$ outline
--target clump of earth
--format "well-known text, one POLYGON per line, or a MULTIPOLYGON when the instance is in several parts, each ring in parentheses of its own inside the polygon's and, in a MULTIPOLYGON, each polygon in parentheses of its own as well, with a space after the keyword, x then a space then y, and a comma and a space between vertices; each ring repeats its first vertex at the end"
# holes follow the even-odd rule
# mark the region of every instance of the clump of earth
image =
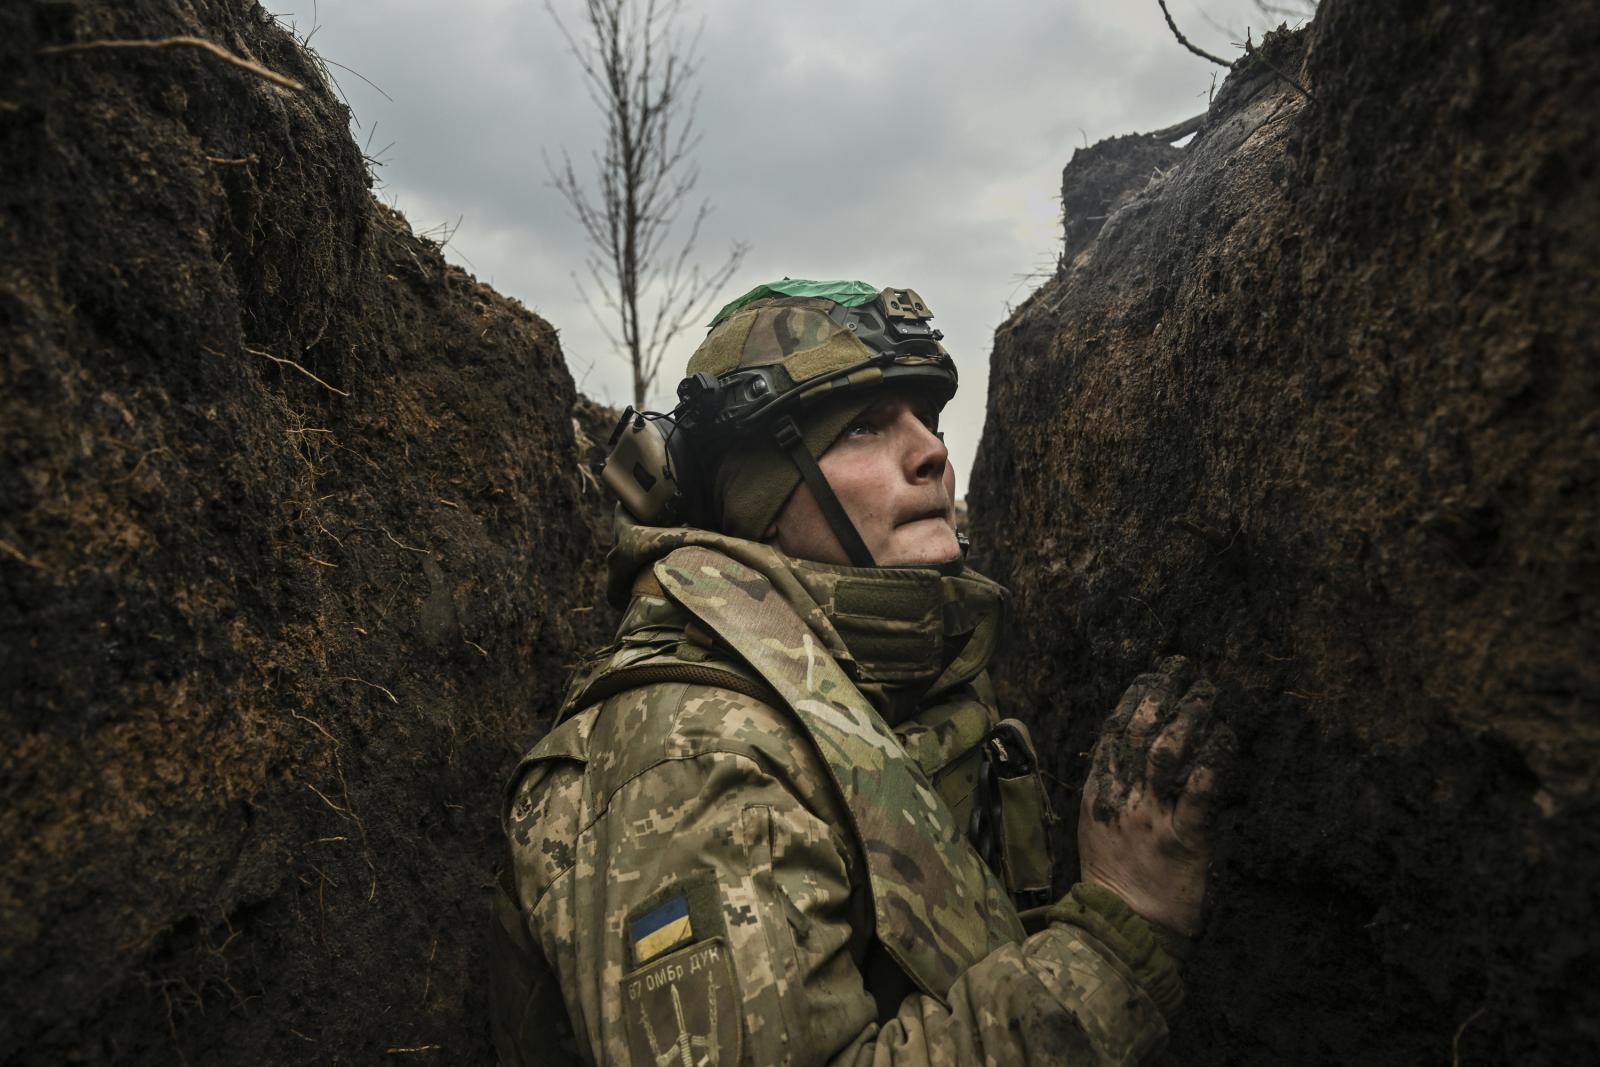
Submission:
POLYGON ((0 841, 7 859, 0 874, 0 1058, 9 1063, 372 1063, 391 1049, 424 1049, 445 1063, 491 1060, 483 961, 500 786, 513 761, 546 725, 571 662, 598 639, 592 505, 573 431, 574 390, 552 326, 458 270, 371 195, 368 170, 318 60, 254 4, 22 3, 0 10, 0 551, 0 841), (195 35, 304 88, 295 90, 193 46, 41 52, 55 45, 195 35))
MULTIPOLYGON (((1057 811, 1074 812, 1095 730, 1125 684, 1161 654, 1185 653, 1214 676, 1241 754, 1218 808, 1208 927, 1189 971, 1190 1006, 1173 1033, 1170 1063, 1541 1063, 1591 1059, 1600 1043, 1600 930, 1592 887, 1600 878, 1596 767, 1600 762, 1600 352, 1593 343, 1600 311, 1599 15, 1591 4, 1411 6, 1328 0, 1309 29, 1271 34, 1232 70, 1193 141, 1177 149, 1156 138, 1125 137, 1080 151, 1064 170, 1065 242, 1059 272, 996 332, 987 430, 971 481, 974 539, 981 562, 1015 594, 999 689, 1053 753, 1057 811)), ((1059 876, 1076 874, 1068 819, 1059 876)))

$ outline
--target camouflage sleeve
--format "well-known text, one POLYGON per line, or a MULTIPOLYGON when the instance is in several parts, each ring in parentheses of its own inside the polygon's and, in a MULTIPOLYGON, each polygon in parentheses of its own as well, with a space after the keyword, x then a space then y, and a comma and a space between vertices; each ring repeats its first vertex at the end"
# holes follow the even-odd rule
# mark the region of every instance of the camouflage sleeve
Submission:
POLYGON ((925 1064, 934 1067, 965 1067, 969 1064, 1136 1064, 1150 1061, 1166 1045, 1167 1025, 1159 1004, 1134 967, 1086 930, 1056 921, 1021 944, 1002 947, 965 972, 948 994, 947 1005, 921 994, 907 997, 896 1016, 880 1029, 871 1028, 832 1063, 854 1067, 925 1064))
POLYGON ((1129 963, 1083 925, 1060 924, 991 954, 962 975, 944 1003, 924 995, 910 995, 883 1025, 858 961, 864 872, 858 872, 840 815, 802 783, 805 767, 774 767, 754 752, 701 751, 668 756, 628 778, 608 799, 589 796, 568 776, 563 801, 524 797, 518 808, 546 825, 521 824, 512 836, 521 908, 558 981, 574 1026, 597 1064, 648 1064, 935 1065, 1135 1062, 1164 1043, 1166 1029, 1160 1009, 1129 963), (557 838, 575 842, 569 855, 557 838))

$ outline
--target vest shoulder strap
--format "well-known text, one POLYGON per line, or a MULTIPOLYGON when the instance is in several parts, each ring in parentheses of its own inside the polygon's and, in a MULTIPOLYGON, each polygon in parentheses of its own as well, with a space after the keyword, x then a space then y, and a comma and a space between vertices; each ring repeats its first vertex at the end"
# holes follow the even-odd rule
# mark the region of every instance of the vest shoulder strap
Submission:
POLYGON ((583 707, 597 703, 617 693, 647 685, 670 683, 702 685, 726 689, 771 704, 778 704, 778 699, 769 687, 758 678, 753 678, 721 664, 663 660, 644 662, 598 672, 575 697, 572 706, 583 707))

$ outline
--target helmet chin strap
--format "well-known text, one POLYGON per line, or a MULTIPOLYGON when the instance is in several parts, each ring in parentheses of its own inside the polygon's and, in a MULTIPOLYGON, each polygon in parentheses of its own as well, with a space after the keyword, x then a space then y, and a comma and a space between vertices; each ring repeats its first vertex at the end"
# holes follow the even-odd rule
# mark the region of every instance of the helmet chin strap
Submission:
POLYGON ((821 469, 806 447, 800 431, 791 416, 785 415, 774 424, 774 436, 779 447, 787 452, 803 478, 837 539, 854 566, 861 567, 875 567, 876 563, 821 469))

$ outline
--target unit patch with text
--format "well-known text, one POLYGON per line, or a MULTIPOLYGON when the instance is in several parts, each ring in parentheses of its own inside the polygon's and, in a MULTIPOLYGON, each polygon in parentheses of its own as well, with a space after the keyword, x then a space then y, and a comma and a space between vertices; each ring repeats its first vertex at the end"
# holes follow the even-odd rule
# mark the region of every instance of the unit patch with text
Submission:
POLYGON ((624 1013, 632 1062, 639 1065, 709 1067, 737 1064, 739 1058, 741 1031, 738 997, 725 939, 719 936, 691 944, 625 975, 622 984, 624 1013))

